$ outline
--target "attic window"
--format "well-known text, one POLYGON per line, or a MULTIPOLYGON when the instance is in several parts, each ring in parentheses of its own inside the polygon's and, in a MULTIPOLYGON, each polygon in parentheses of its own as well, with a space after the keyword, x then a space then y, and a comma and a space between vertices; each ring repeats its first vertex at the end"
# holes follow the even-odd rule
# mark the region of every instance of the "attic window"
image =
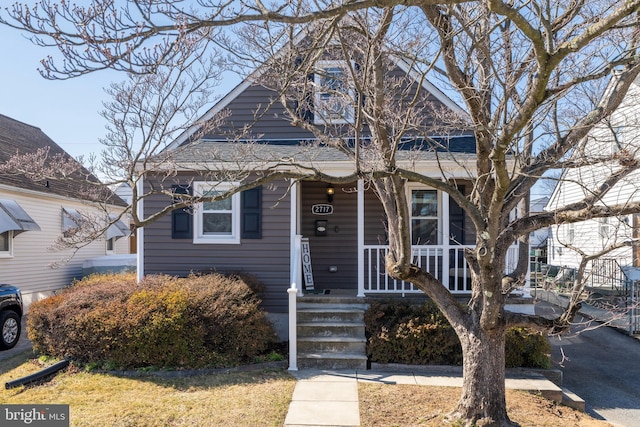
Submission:
POLYGON ((339 124, 352 123, 354 119, 354 109, 353 105, 354 95, 354 91, 350 81, 346 62, 342 61, 320 61, 317 65, 317 69, 314 75, 315 92, 314 101, 315 110, 314 119, 315 124, 339 124))

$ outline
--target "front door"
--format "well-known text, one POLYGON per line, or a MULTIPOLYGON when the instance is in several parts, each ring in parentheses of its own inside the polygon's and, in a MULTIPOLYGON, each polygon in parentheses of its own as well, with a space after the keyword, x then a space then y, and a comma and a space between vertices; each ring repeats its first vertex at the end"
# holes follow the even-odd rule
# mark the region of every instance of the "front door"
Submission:
POLYGON ((301 199, 300 232, 304 238, 309 238, 311 261, 315 289, 322 290, 340 289, 357 290, 357 249, 357 202, 356 183, 344 185, 333 185, 333 195, 328 195, 328 184, 320 182, 302 182, 301 189, 301 199), (323 207, 318 205, 331 205, 323 207))

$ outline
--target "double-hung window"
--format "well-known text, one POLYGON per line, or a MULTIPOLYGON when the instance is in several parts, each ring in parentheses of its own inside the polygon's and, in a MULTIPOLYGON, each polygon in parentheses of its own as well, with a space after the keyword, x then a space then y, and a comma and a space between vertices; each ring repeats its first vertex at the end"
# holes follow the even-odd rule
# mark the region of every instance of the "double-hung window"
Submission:
POLYGON ((8 258, 13 256, 13 240, 17 234, 27 231, 39 231, 40 227, 15 200, 9 199, 0 199, 0 257, 8 258))
MULTIPOLYGON (((194 243, 225 244, 236 244, 240 243, 240 197, 237 193, 224 199, 212 201, 206 201, 196 205, 194 219, 195 230, 194 243)), ((235 185, 232 183, 195 182, 194 185, 196 195, 201 196, 210 196, 214 197, 231 189, 235 185)))
POLYGON ((0 258, 5 257, 12 257, 12 245, 13 231, 9 230, 0 234, 0 258))
POLYGON ((337 124, 352 123, 354 119, 354 91, 349 78, 349 73, 346 61, 319 61, 314 76, 315 91, 314 102, 314 120, 315 124, 337 124))
POLYGON ((412 244, 417 245, 438 245, 439 220, 438 201, 438 194, 437 190, 429 189, 418 189, 414 188, 410 190, 410 196, 411 232, 412 244))
POLYGON ((567 243, 572 244, 574 243, 576 234, 575 231, 575 227, 576 227, 575 223, 570 223, 566 225, 566 233, 567 243))
POLYGON ((76 210, 71 208, 66 208, 62 207, 62 227, 63 237, 70 238, 74 236, 81 228, 83 222, 83 218, 81 214, 76 210))
POLYGON ((599 228, 599 235, 601 239, 601 240, 605 241, 611 238, 613 234, 612 231, 610 220, 611 219, 607 217, 603 217, 598 220, 599 228))

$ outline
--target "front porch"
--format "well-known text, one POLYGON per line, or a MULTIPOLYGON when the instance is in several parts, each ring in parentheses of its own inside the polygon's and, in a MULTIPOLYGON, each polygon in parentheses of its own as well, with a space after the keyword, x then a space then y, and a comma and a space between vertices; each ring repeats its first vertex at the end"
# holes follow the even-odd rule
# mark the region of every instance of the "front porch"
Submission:
MULTIPOLYGON (((408 283, 391 279, 385 272, 384 261, 388 251, 386 221, 383 208, 372 189, 365 189, 364 181, 359 181, 334 187, 322 182, 292 183, 290 213, 290 270, 291 274, 290 283, 296 282, 300 289, 351 289, 360 297, 376 294, 394 294, 405 295, 421 292, 408 283), (300 261, 301 239, 305 239, 304 247, 306 262, 303 268, 299 268, 300 261)), ((476 235, 471 222, 459 206, 444 192, 410 183, 407 187, 414 262, 438 278, 447 289, 455 294, 468 294, 471 290, 470 273, 463 255, 465 249, 474 247, 476 235)), ((513 268, 517 260, 517 251, 513 247, 507 260, 508 270, 513 268)), ((464 181, 458 184, 460 191, 465 192, 464 181)))

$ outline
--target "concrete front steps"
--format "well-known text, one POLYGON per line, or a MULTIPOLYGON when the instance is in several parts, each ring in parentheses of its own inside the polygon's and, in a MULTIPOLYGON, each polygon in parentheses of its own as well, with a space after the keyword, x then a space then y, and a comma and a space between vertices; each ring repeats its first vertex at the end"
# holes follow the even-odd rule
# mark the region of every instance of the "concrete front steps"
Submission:
POLYGON ((298 299, 297 310, 297 324, 298 368, 303 369, 352 369, 363 370, 367 368, 366 344, 364 318, 364 312, 368 306, 355 298, 334 298, 306 296, 298 299))

